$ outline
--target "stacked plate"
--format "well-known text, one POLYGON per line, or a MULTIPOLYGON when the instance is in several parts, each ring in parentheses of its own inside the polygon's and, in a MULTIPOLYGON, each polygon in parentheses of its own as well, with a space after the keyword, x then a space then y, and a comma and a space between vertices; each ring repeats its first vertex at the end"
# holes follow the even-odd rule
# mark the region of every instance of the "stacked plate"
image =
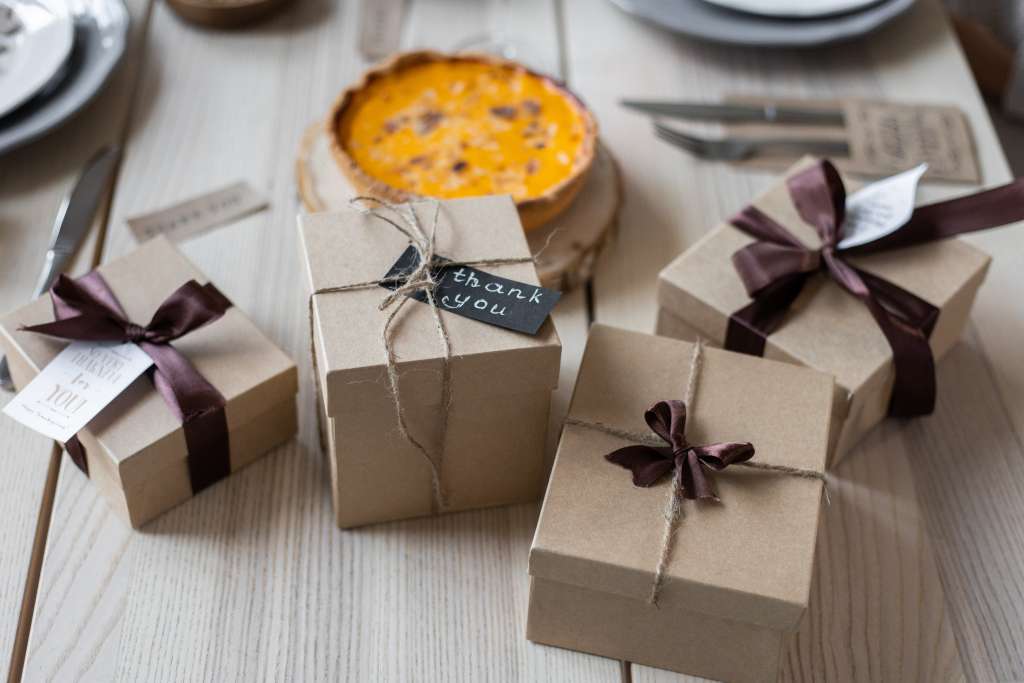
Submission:
POLYGON ((54 128, 80 109, 99 91, 124 53, 130 16, 121 0, 0 0, 0 154, 37 138, 54 128))
POLYGON ((794 47, 824 45, 861 36, 885 24, 910 8, 915 0, 611 0, 620 8, 643 19, 688 36, 722 43, 768 47, 794 47))

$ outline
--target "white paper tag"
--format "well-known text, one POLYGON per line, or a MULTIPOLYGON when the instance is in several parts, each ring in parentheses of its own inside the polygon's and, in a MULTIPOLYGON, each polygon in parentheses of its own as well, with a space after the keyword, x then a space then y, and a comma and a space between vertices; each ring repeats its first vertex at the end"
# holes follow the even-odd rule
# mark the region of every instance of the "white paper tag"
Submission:
POLYGON ((62 351, 20 392, 4 408, 5 413, 34 430, 63 444, 79 431, 107 405, 153 364, 152 359, 134 343, 73 342, 62 351))
POLYGON ((927 169, 927 163, 868 185, 846 198, 846 215, 843 225, 844 238, 836 245, 840 250, 872 242, 897 230, 907 222, 914 210, 918 183, 927 169))

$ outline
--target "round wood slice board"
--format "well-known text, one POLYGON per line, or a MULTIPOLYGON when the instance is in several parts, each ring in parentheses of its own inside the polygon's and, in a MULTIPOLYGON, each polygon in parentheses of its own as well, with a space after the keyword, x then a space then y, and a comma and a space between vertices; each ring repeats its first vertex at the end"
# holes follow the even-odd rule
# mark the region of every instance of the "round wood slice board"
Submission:
MULTIPOLYGON (((566 292, 589 281, 595 261, 614 229, 622 195, 616 162, 604 146, 600 145, 586 183, 570 207, 548 224, 527 233, 528 242, 537 259, 538 274, 543 286, 566 292)), ((296 164, 298 190, 303 207, 310 212, 318 212, 345 209, 355 192, 337 166, 330 153, 327 136, 321 123, 316 123, 307 128, 301 141, 296 164)))

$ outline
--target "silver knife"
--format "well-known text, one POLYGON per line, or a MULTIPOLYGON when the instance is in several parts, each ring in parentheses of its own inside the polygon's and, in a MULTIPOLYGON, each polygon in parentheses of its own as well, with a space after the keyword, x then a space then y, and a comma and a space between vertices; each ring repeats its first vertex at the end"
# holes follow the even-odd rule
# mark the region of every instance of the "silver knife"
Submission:
POLYGON ((723 104, 631 100, 622 100, 621 105, 651 114, 672 118, 712 121, 785 123, 812 125, 822 125, 841 126, 845 124, 844 113, 839 110, 823 110, 770 105, 723 104))
MULTIPOLYGON (((59 208, 45 260, 32 299, 37 298, 47 291, 75 253, 91 226, 97 210, 103 198, 120 155, 119 147, 109 146, 101 149, 89 160, 71 191, 65 196, 59 208)), ((4 356, 0 361, 0 387, 9 391, 14 389, 6 359, 4 356)))

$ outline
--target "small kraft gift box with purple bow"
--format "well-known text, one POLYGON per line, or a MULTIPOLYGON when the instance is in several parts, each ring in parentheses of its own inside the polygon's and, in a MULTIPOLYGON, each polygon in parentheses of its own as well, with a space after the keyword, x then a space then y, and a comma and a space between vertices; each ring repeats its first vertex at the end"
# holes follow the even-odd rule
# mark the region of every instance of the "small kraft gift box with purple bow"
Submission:
POLYGON ((345 528, 398 519, 534 500, 542 495, 546 472, 544 456, 551 394, 558 380, 561 346, 549 313, 559 294, 539 286, 535 266, 514 205, 508 196, 396 205, 357 200, 350 210, 299 216, 303 256, 309 280, 311 332, 322 436, 329 464, 337 525, 345 528))
POLYGON ((846 184, 829 162, 805 159, 785 177, 727 222, 715 228, 664 269, 659 276, 657 333, 688 340, 700 336, 728 349, 804 365, 832 374, 838 380, 829 466, 839 461, 863 435, 886 416, 911 417, 932 413, 936 397, 935 362, 951 348, 964 329, 975 295, 985 276, 991 257, 953 236, 1024 220, 1024 181, 937 203, 914 207, 914 171, 865 189, 865 194, 850 196, 854 212, 848 214, 846 184))
POLYGON ((815 370, 595 324, 590 333, 529 558, 531 581, 527 630, 529 640, 695 675, 732 681, 775 681, 783 648, 807 608, 823 492, 834 379, 815 370))
POLYGON ((165 238, 160 237, 76 280, 61 276, 49 294, 0 319, 0 335, 16 385, 23 390, 8 406, 23 422, 42 425, 45 433, 75 424, 75 412, 95 407, 100 411, 65 443, 71 461, 88 477, 118 515, 137 528, 251 462, 296 433, 296 365, 165 238), (102 395, 122 378, 127 384, 102 395))

